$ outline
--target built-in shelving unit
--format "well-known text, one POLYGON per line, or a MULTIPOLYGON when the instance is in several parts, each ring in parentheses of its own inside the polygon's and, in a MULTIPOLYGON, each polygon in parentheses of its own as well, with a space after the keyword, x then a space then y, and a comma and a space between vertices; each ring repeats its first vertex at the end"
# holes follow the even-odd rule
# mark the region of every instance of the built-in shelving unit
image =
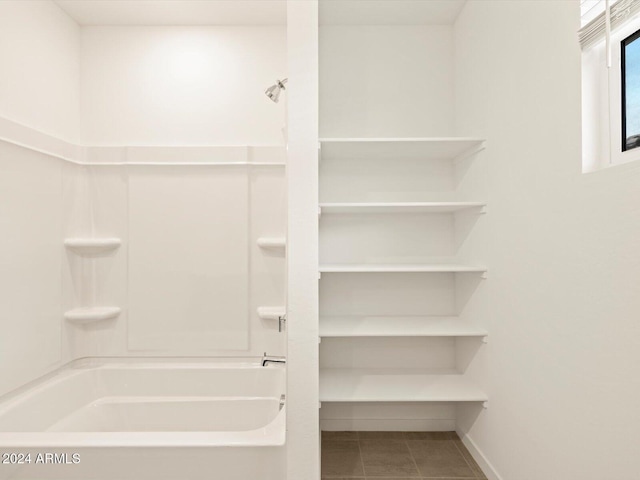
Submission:
POLYGON ((284 250, 286 247, 286 239, 283 237, 261 237, 257 239, 257 244, 260 248, 267 249, 280 249, 284 250))
POLYGON ((444 213, 457 212, 465 210, 474 210, 483 211, 486 206, 485 202, 398 202, 394 203, 374 202, 369 203, 320 203, 320 210, 321 214, 367 214, 420 213, 444 213))
MULTIPOLYGON (((388 424, 388 418, 382 418, 394 402, 487 402, 487 394, 462 372, 488 335, 461 306, 460 299, 480 286, 474 276, 486 279, 487 267, 472 260, 475 249, 469 249, 471 233, 479 219, 474 217, 486 213, 487 203, 475 197, 477 185, 465 190, 470 178, 477 178, 474 155, 484 149, 484 139, 467 137, 440 137, 436 138, 324 138, 320 140, 321 165, 320 240, 321 307, 319 333, 321 339, 320 402, 352 403, 353 415, 375 427, 388 424), (376 402, 384 405, 369 408, 358 404, 376 402), (427 214, 423 217, 410 217, 411 214, 427 214), (345 274, 360 274, 350 279, 345 274)), ((349 428, 349 418, 326 416, 331 426, 340 425, 349 428)), ((326 415, 335 415, 335 411, 328 409, 326 415)))
POLYGON ((68 238, 64 240, 64 244, 67 249, 71 250, 80 255, 90 255, 109 252, 115 250, 121 246, 121 239, 113 237, 111 238, 68 238))
POLYGON ((120 315, 121 311, 120 307, 88 307, 86 308, 78 308, 65 312, 64 317, 67 321, 76 324, 84 325, 114 319, 120 315))
POLYGON ((330 264, 330 265, 320 265, 320 273, 486 273, 487 269, 481 266, 446 264, 394 264, 390 265, 384 264, 330 264))
POLYGON ((320 402, 484 402, 488 400, 486 394, 461 374, 453 372, 435 372, 423 369, 331 369, 320 370, 320 402))
POLYGON ((337 337, 487 337, 487 331, 453 316, 328 316, 320 318, 320 336, 324 338, 337 337))
POLYGON ((257 307, 257 313, 259 318, 267 320, 277 320, 285 316, 286 310, 284 306, 277 306, 275 307, 257 307))
POLYGON ((456 159, 478 151, 483 148, 484 140, 479 138, 465 137, 440 137, 436 138, 320 138, 321 157, 335 159, 363 158, 374 159, 385 158, 392 159, 407 158, 434 159, 456 159))

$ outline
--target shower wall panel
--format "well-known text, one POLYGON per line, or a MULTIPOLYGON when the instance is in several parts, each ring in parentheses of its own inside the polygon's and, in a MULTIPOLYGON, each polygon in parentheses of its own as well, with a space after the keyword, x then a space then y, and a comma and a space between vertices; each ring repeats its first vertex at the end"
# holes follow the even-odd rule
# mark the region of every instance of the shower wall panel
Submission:
POLYGON ((215 350, 247 350, 249 337, 248 323, 249 281, 249 184, 246 168, 215 166, 191 167, 131 167, 129 174, 129 310, 128 345, 130 350, 165 351, 181 354, 215 350))
POLYGON ((0 141, 0 250, 0 300, 0 395, 28 382, 45 373, 62 360, 61 304, 62 298, 61 276, 63 254, 62 237, 63 211, 62 177, 64 164, 60 161, 42 154, 0 141))

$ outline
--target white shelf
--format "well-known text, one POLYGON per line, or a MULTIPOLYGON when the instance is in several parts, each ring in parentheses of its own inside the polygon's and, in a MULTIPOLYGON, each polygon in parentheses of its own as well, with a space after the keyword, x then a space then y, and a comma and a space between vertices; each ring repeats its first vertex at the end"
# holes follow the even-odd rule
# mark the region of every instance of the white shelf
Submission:
POLYGON ((277 320, 282 317, 286 314, 286 310, 284 306, 278 307, 257 307, 257 313, 259 318, 269 320, 277 320))
POLYGON ((320 273, 484 273, 488 270, 484 267, 463 265, 441 264, 328 264, 324 265, 320 265, 320 273))
POLYGON ((268 249, 286 249, 286 239, 283 237, 260 237, 257 241, 257 245, 261 248, 268 249))
POLYGON ((66 248, 80 254, 96 254, 111 251, 117 249, 121 244, 121 240, 118 238, 68 238, 63 242, 66 248))
POLYGON ((89 307, 87 308, 78 308, 65 312, 64 317, 67 321, 77 324, 88 324, 113 319, 119 316, 121 312, 120 307, 89 307))
POLYGON ((322 158, 341 159, 410 159, 455 159, 472 152, 483 148, 484 140, 479 138, 465 137, 435 137, 431 138, 320 138, 322 158))
POLYGON ((457 317, 433 316, 345 316, 339 317, 334 316, 330 317, 321 317, 319 326, 321 337, 445 337, 484 337, 488 335, 486 331, 469 323, 462 321, 457 317))
POLYGON ((321 214, 349 214, 353 213, 357 214, 396 213, 441 213, 456 212, 464 210, 482 210, 486 205, 486 203, 480 202, 413 202, 391 203, 320 203, 320 210, 321 214))
POLYGON ((463 375, 451 372, 441 373, 419 369, 320 369, 320 402, 484 402, 488 400, 487 396, 463 375))

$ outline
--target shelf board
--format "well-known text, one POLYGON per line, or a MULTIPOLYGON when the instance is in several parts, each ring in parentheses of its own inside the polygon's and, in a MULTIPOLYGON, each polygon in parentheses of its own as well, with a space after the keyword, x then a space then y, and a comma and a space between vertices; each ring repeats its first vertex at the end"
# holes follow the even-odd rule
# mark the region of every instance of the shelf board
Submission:
POLYGON ((448 159, 452 160, 483 148, 484 139, 469 137, 431 137, 427 138, 320 138, 321 157, 335 159, 424 159, 448 159))
POLYGON ((464 210, 483 210, 487 203, 479 202, 407 202, 393 203, 373 202, 371 203, 320 203, 320 210, 321 214, 363 214, 389 213, 443 213, 456 212, 464 210))
POLYGON ((65 239, 64 244, 66 248, 80 254, 96 254, 111 251, 117 249, 121 244, 121 240, 118 238, 112 237, 114 238, 69 238, 65 239))
POLYGON ((484 273, 488 270, 484 267, 478 266, 448 264, 326 264, 320 266, 320 273, 484 273))
POLYGON ((340 316, 320 317, 320 336, 324 338, 333 337, 461 337, 484 337, 488 335, 486 331, 454 316, 340 316))
POLYGON ((463 375, 448 371, 444 373, 435 373, 429 370, 415 369, 320 369, 320 402, 484 402, 488 400, 487 396, 463 375))
POLYGON ((117 307, 88 307, 84 308, 78 308, 65 312, 64 317, 67 321, 77 324, 88 324, 113 319, 118 317, 121 312, 121 308, 117 307))
POLYGON ((286 239, 283 237, 259 237, 257 241, 257 245, 261 248, 268 249, 286 249, 286 239))
POLYGON ((286 314, 286 310, 284 306, 280 306, 276 307, 257 307, 257 313, 259 318, 269 320, 277 320, 282 317, 286 314))

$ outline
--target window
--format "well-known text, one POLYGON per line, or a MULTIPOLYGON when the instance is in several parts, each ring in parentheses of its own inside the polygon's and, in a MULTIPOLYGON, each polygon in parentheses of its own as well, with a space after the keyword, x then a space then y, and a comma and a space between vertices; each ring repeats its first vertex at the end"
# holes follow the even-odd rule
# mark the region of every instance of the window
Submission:
POLYGON ((640 93, 640 0, 581 0, 583 21, 579 36, 582 53, 582 117, 583 171, 593 171, 613 165, 640 160, 640 93))
POLYGON ((621 108, 622 114, 621 118, 622 132, 622 150, 625 151, 640 147, 640 30, 621 41, 621 99, 622 97, 621 108))

